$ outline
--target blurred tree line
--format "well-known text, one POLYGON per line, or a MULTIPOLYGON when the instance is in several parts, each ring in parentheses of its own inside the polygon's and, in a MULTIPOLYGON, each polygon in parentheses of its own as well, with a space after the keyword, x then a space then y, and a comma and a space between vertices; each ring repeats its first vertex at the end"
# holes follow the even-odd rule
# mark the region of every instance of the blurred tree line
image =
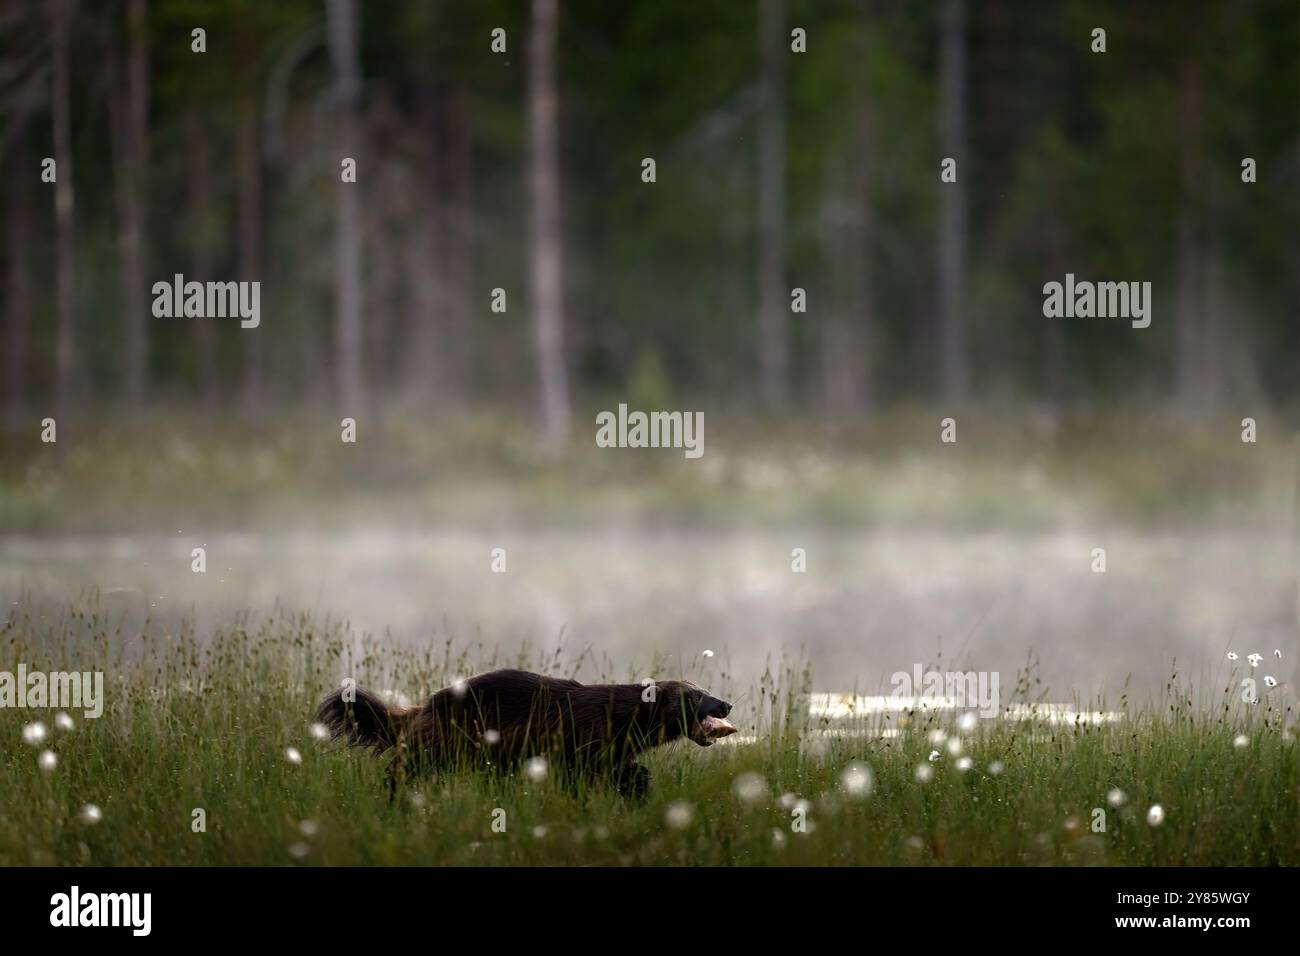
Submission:
POLYGON ((641 396, 694 408, 857 418, 903 402, 1008 402, 1055 414, 1098 404, 1139 403, 1197 415, 1236 410, 1241 402, 1294 403, 1300 389, 1300 7, 1295 0, 1153 3, 853 0, 437 0, 384 3, 353 0, 6 0, 0 8, 0 301, 3 401, 10 418, 97 407, 331 407, 346 415, 375 403, 430 415, 483 406, 536 408, 551 435, 563 436, 575 407, 641 396), (1152 327, 1138 331, 1122 320, 1044 318, 1041 287, 1070 271, 1081 279, 1153 282, 1152 327), (179 273, 189 280, 261 280, 262 325, 242 331, 236 319, 153 318, 151 285, 179 273), (341 158, 356 158, 357 183, 341 183, 341 158), (940 182, 943 158, 957 159, 957 182, 940 182), (1242 182, 1244 158, 1256 160, 1258 182, 1242 182), (42 181, 44 158, 56 160, 57 181, 42 181), (806 311, 792 310, 794 288, 806 291, 806 311), (1096 27, 1106 30, 1106 52, 1093 52, 1096 27), (655 182, 643 181, 644 159, 655 159, 655 182))

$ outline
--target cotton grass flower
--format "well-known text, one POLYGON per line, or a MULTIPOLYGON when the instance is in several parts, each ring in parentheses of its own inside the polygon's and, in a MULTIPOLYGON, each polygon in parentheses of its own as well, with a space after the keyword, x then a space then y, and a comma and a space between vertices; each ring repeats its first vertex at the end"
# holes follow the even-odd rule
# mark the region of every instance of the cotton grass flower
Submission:
POLYGON ((318 821, 310 819, 301 820, 298 826, 299 832, 305 837, 310 839, 315 837, 320 833, 321 826, 318 821))
POLYGON ((1123 805, 1127 800, 1127 796, 1122 789, 1115 787, 1109 790, 1107 794, 1107 802, 1113 807, 1117 808, 1123 805))
POLYGON ((532 828, 532 834, 535 839, 542 839, 546 837, 548 833, 548 828, 543 825, 537 825, 532 828))
POLYGON ((973 732, 978 726, 978 716, 973 712, 965 712, 957 719, 957 725, 958 729, 965 733, 973 732))
POLYGON ((677 830, 683 830, 690 826, 694 816, 694 809, 691 803, 679 800, 669 803, 665 809, 665 822, 671 828, 677 830))
POLYGON ((39 721, 35 721, 24 726, 22 733, 22 738, 25 743, 32 746, 37 746, 43 742, 47 736, 47 730, 45 724, 39 721))
POLYGON ((772 828, 772 844, 773 848, 778 850, 783 849, 786 843, 786 835, 784 831, 778 828, 772 828))
POLYGON ((1238 749, 1246 748, 1249 744, 1249 737, 1244 734, 1239 734, 1234 738, 1233 743, 1234 747, 1238 749))
POLYGON ((848 764, 841 773, 840 780, 840 786, 846 795, 855 799, 862 799, 870 796, 874 785, 872 769, 864 763, 854 761, 848 764))
POLYGON ((950 756, 957 757, 963 752, 963 743, 960 737, 954 736, 947 741, 947 750, 950 756))
POLYGON ((943 745, 947 739, 947 735, 942 729, 936 728, 927 734, 927 741, 933 747, 938 747, 943 745))
POLYGON ((451 685, 451 692, 458 698, 463 698, 467 693, 469 688, 468 683, 464 678, 457 678, 451 685))
POLYGON ((714 651, 710 649, 706 649, 702 652, 702 656, 706 658, 710 658, 714 657, 714 651))
POLYGON ((915 778, 919 783, 926 784, 934 777, 934 769, 928 762, 917 765, 914 772, 915 778))
POLYGON ((530 781, 535 783, 543 781, 547 777, 548 771, 548 764, 546 758, 542 756, 534 756, 525 761, 523 765, 523 772, 525 777, 530 781))
POLYGON ((1239 655, 1234 651, 1229 651, 1227 654, 1227 659, 1234 662, 1239 660, 1239 655))
POLYGON ((80 818, 82 822, 91 825, 99 823, 102 819, 102 811, 97 805, 88 803, 83 806, 80 811, 80 818))
POLYGON ((964 773, 973 768, 973 761, 971 757, 967 756, 962 756, 955 762, 955 766, 958 771, 964 773))
POLYGON ((1159 804, 1154 804, 1149 808, 1146 819, 1149 826, 1155 827, 1162 825, 1165 819, 1165 812, 1163 807, 1159 804))
POLYGON ((1278 682, 1275 678, 1267 674, 1264 679, 1265 685, 1270 688, 1276 687, 1278 682))
POLYGON ((1257 668, 1264 658, 1258 653, 1253 653, 1248 656, 1247 660, 1252 668, 1257 668))
POLYGON ((293 765, 300 765, 302 762, 302 756, 299 750, 295 747, 289 746, 285 751, 285 758, 287 762, 293 765))
POLYGON ((989 775, 994 776, 998 776, 1004 772, 1005 766, 1003 762, 999 760, 994 760, 989 763, 986 769, 989 775))
POLYGON ((74 730, 75 724, 73 718, 65 712, 60 711, 55 715, 54 722, 55 728, 62 732, 70 732, 74 730))
POLYGON ((287 847, 289 855, 295 859, 300 860, 305 858, 310 854, 311 850, 310 845, 304 842, 296 842, 287 847))
POLYGON ((732 789, 736 797, 746 804, 753 804, 763 799, 767 792, 767 786, 762 776, 753 772, 745 772, 740 774, 733 780, 732 789))
POLYGON ((1280 648, 1274 650, 1274 657, 1279 660, 1283 659, 1282 658, 1282 653, 1280 648))
POLYGON ((56 769, 58 764, 58 756, 52 751, 47 749, 42 751, 38 758, 38 764, 39 768, 42 772, 49 773, 56 769))
POLYGON ((310 733, 313 738, 318 741, 324 741, 328 739, 330 735, 329 730, 324 723, 316 722, 310 725, 310 733))
POLYGON ((501 736, 498 730, 488 729, 483 732, 482 737, 483 743, 489 746, 494 746, 500 742, 501 736))

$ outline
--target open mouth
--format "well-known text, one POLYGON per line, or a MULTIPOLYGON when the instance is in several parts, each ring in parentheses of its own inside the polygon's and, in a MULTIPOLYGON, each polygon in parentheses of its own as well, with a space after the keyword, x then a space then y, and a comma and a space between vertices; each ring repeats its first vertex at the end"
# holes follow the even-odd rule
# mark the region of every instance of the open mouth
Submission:
POLYGON ((737 728, 725 718, 708 716, 700 720, 697 730, 692 739, 701 746, 710 746, 717 740, 738 732, 737 728))

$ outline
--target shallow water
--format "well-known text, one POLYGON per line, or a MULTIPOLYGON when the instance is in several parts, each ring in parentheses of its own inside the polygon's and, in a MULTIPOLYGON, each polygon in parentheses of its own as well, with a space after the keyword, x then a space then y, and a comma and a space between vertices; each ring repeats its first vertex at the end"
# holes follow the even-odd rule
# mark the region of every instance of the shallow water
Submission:
POLYGON ((193 534, 182 529, 173 535, 0 540, 0 596, 10 605, 24 589, 36 600, 66 600, 98 587, 101 607, 135 622, 146 614, 167 624, 190 614, 202 629, 227 620, 234 611, 279 606, 348 620, 355 628, 401 640, 444 640, 446 635, 511 648, 525 641, 544 652, 561 643, 573 654, 588 647, 620 673, 641 672, 658 655, 681 661, 669 669, 704 675, 721 670, 742 683, 761 673, 766 661, 802 653, 811 663, 818 688, 890 694, 892 674, 936 663, 942 651, 942 667, 998 673, 1004 701, 1031 652, 1039 657, 1039 675, 1054 700, 1105 692, 1113 705, 1129 675, 1135 691, 1162 687, 1176 657, 1180 676, 1221 691, 1228 677, 1227 650, 1265 655, 1256 675, 1291 682, 1296 659, 1296 579, 1290 541, 1285 533, 950 535, 934 533, 593 533, 573 531, 356 533, 337 535, 193 534), (191 572, 191 547, 206 547, 207 574, 191 572), (807 551, 807 572, 791 571, 792 548, 807 551), (1106 548, 1107 571, 1091 570, 1093 547, 1106 548), (505 548, 505 573, 492 572, 493 548, 505 548))

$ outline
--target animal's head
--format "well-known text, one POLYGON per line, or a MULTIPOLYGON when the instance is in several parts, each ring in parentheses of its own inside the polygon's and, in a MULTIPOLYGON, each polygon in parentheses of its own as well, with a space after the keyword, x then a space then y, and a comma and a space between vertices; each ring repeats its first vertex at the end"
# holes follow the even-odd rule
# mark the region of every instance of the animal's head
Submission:
POLYGON ((701 746, 711 746, 714 741, 737 732, 737 728, 726 719, 733 707, 730 703, 710 694, 702 688, 688 681, 661 681, 656 683, 653 704, 655 723, 665 741, 686 737, 701 746))

